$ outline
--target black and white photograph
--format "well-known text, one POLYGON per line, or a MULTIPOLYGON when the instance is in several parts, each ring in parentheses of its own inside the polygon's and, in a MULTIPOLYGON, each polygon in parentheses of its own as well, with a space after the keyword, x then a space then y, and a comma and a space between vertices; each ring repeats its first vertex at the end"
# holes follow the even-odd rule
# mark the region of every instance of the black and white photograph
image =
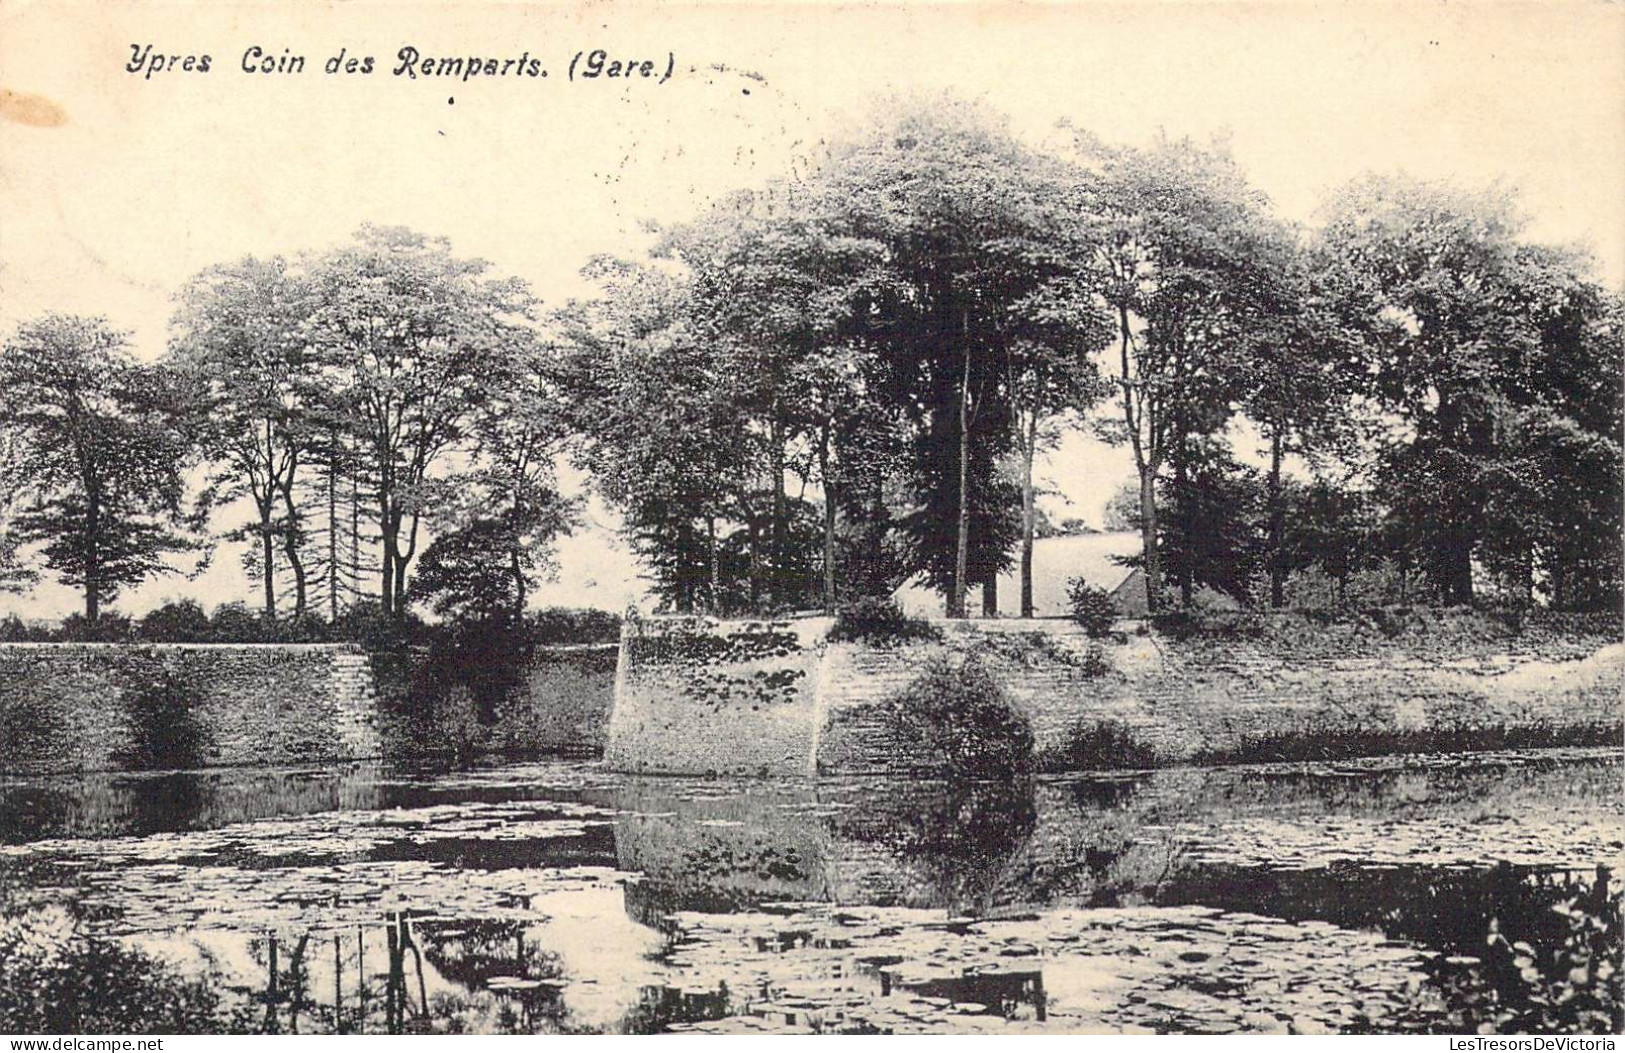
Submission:
POLYGON ((1449 1048, 1611 1050, 1625 1026, 1621 883, 1625 868, 1625 4, 1321 0, 644 2, 0 0, 0 1034, 12 1050, 202 1051, 192 1036, 467 1036, 1116 1035, 1452 1036, 1449 1048), (1457 1045, 1464 1036, 1573 1036, 1568 1045, 1457 1045))

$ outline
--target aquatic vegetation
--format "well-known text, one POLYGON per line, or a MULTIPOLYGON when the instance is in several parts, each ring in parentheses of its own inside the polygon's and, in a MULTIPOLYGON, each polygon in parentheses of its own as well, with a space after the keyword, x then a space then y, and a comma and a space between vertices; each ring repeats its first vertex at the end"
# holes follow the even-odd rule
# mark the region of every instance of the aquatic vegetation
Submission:
POLYGON ((1625 827, 1614 805, 1618 752, 1579 749, 977 781, 887 776, 773 781, 633 778, 591 763, 555 761, 435 774, 353 766, 334 771, 190 773, 192 792, 166 797, 167 831, 116 795, 177 778, 124 775, 103 785, 41 778, 0 782, 0 818, 21 842, 0 849, 0 1027, 28 1030, 530 1033, 623 1031, 927 1033, 1549 1031, 1595 1031, 1619 1006, 1619 894, 1592 876, 1625 861, 1625 827), (13 799, 60 801, 44 812, 13 799))

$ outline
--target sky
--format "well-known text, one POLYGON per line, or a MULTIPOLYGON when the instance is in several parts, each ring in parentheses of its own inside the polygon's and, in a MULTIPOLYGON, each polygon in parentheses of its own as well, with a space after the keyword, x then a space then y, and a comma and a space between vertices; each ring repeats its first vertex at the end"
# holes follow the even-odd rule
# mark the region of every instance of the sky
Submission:
MULTIPOLYGON (((846 131, 880 96, 953 90, 1008 114, 1014 132, 1036 144, 1057 143, 1062 119, 1124 144, 1167 134, 1227 138, 1240 164, 1287 219, 1310 221, 1327 194, 1369 169, 1482 185, 1498 180, 1519 188, 1535 239, 1588 245, 1610 285, 1625 279, 1625 5, 1617 3, 1362 3, 746 4, 234 4, 70 3, 6 0, 0 7, 0 334, 47 310, 107 316, 146 359, 163 352, 175 288, 211 263, 334 246, 365 222, 404 225, 449 238, 457 254, 485 258, 554 304, 584 291, 577 272, 593 253, 636 253, 647 241, 645 222, 679 222, 722 194, 782 176, 817 143, 846 131), (393 75, 403 47, 420 54, 538 59, 548 76, 453 79, 393 75), (657 77, 570 79, 571 58, 599 47, 613 60, 650 61, 657 77), (301 74, 243 72, 247 49, 306 58, 301 74), (124 68, 146 46, 178 61, 151 76, 124 68), (373 56, 371 75, 323 72, 342 47, 346 58, 373 56), (206 55, 207 74, 181 67, 206 55)), ((614 537, 614 514, 595 505, 591 528, 560 546, 561 579, 540 592, 539 602, 620 608, 640 593, 635 563, 614 537)), ((1078 433, 1065 440, 1044 465, 1051 513, 1097 521, 1106 498, 1133 473, 1126 453, 1078 433)), ((136 613, 174 595, 251 599, 235 558, 223 553, 201 580, 159 579, 130 592, 116 605, 136 613)), ((0 611, 57 616, 77 606, 74 594, 51 585, 22 600, 0 597, 0 611)))

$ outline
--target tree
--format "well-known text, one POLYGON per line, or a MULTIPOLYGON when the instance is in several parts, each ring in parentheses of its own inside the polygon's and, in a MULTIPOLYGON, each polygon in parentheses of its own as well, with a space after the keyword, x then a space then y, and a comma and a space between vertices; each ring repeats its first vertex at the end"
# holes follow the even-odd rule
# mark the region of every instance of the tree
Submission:
POLYGON ((1112 339, 1111 324, 1081 281, 1054 282, 1038 291, 1014 313, 1021 333, 1007 341, 1005 360, 1005 387, 1011 402, 1016 446, 1021 459, 1022 547, 1020 566, 1020 617, 1034 617, 1033 549, 1038 517, 1035 500, 1034 463, 1039 450, 1054 443, 1059 435, 1052 422, 1060 413, 1083 413, 1108 393, 1093 359, 1112 339))
POLYGON ((599 286, 599 296, 566 304, 552 319, 559 334, 559 358, 553 368, 567 397, 567 421, 579 437, 574 454, 607 501, 621 510, 633 545, 654 576, 655 591, 681 612, 716 608, 726 591, 722 559, 727 524, 748 521, 741 496, 749 492, 753 466, 760 463, 759 443, 738 411, 737 376, 720 363, 715 345, 695 331, 691 279, 664 268, 598 257, 582 273, 599 286))
POLYGON ((534 302, 523 281, 489 277, 486 261, 454 258, 448 242, 402 229, 365 226, 351 244, 310 258, 306 264, 311 293, 309 338, 320 351, 335 406, 356 442, 374 505, 373 517, 381 539, 381 598, 386 611, 398 618, 405 612, 408 567, 417 552, 427 486, 442 461, 462 442, 489 380, 509 350, 523 340, 534 302))
MULTIPOLYGON (((1187 140, 1158 139, 1145 149, 1109 147, 1083 132, 1077 138, 1088 209, 1103 225, 1097 238, 1101 292, 1117 323, 1114 380, 1120 394, 1121 420, 1101 422, 1105 438, 1131 446, 1140 483, 1140 524, 1149 604, 1153 612, 1162 606, 1163 565, 1159 553, 1158 482, 1169 467, 1176 491, 1186 487, 1193 439, 1214 434, 1229 420, 1242 393, 1241 372, 1234 368, 1244 349, 1249 325, 1270 309, 1258 299, 1266 288, 1262 244, 1270 235, 1263 196, 1250 186, 1223 145, 1203 148, 1187 140)), ((1179 581, 1188 602, 1193 580, 1187 575, 1179 581)))
POLYGON ((1241 376, 1240 405, 1262 433, 1269 461, 1264 502, 1267 538, 1265 545, 1271 607, 1284 607, 1288 562, 1285 539, 1289 509, 1282 472, 1287 457, 1296 455, 1316 464, 1327 457, 1353 457, 1360 440, 1355 404, 1368 390, 1368 357, 1358 335, 1358 324, 1338 314, 1343 298, 1333 285, 1339 270, 1334 266, 1317 266, 1315 256, 1303 250, 1288 230, 1278 227, 1258 240, 1258 281, 1241 328, 1236 367, 1241 376))
POLYGON ((0 387, 8 396, 0 415, 0 428, 14 445, 20 509, 15 518, 17 541, 41 546, 44 562, 64 583, 83 590, 85 620, 96 623, 102 607, 124 588, 173 569, 164 556, 197 547, 183 532, 184 474, 193 454, 194 424, 183 412, 187 399, 179 378, 167 369, 138 364, 127 351, 127 334, 110 329, 104 319, 51 314, 21 325, 0 354, 0 387))
POLYGON ((300 469, 311 456, 317 406, 320 401, 316 360, 302 326, 308 305, 304 284, 279 256, 266 261, 248 257, 235 263, 213 267, 192 278, 179 293, 169 358, 175 368, 188 373, 202 398, 203 441, 215 464, 204 499, 209 503, 223 503, 247 496, 256 510, 264 615, 276 617, 275 543, 279 539, 294 582, 294 613, 303 616, 307 605, 307 574, 301 554, 303 516, 295 498, 300 469))
MULTIPOLYGON (((523 615, 529 596, 543 574, 552 572, 552 542, 577 526, 580 503, 563 497, 556 487, 554 462, 568 435, 561 398, 550 377, 540 343, 530 334, 516 333, 508 355, 495 364, 469 427, 469 452, 474 466, 447 481, 445 506, 453 511, 436 516, 437 522, 456 524, 427 548, 419 575, 430 575, 420 594, 453 597, 456 593, 432 579, 456 573, 457 560, 477 557, 505 569, 507 580, 501 594, 506 611, 515 619, 523 615)), ((460 601, 465 608, 482 607, 495 593, 485 589, 480 598, 460 601)), ((436 604, 441 614, 449 610, 436 604)))
MULTIPOLYGON (((984 583, 986 604, 1021 527, 1012 513, 1019 496, 997 469, 1012 446, 1014 427, 1004 358, 1022 335, 1026 311, 1051 306, 1041 291, 1076 268, 1059 233, 1071 230, 1057 199, 1057 169, 1020 146, 990 113, 948 96, 883 113, 873 127, 836 148, 818 178, 826 198, 825 211, 844 233, 882 247, 885 275, 866 290, 859 334, 890 365, 893 382, 883 392, 912 425, 918 506, 902 522, 914 541, 915 562, 945 595, 949 617, 965 617, 965 592, 972 582, 984 583)), ((1022 345, 1035 350, 1043 340, 1022 345)))
POLYGON ((733 378, 734 409, 767 456, 760 470, 771 492, 770 547, 764 560, 753 533, 751 549, 752 606, 757 606, 765 570, 767 592, 777 606, 801 592, 800 583, 788 578, 790 514, 785 472, 794 465, 793 447, 811 447, 799 473, 805 483, 815 475, 824 493, 823 587, 825 609, 835 607, 836 486, 832 463, 838 456, 838 410, 849 398, 862 397, 860 351, 844 338, 858 295, 872 276, 880 251, 873 243, 831 231, 815 193, 797 183, 775 183, 761 193, 738 194, 724 200, 692 222, 665 230, 654 256, 682 262, 690 278, 690 323, 711 345, 721 371, 733 378))
POLYGON ((1137 482, 1125 482, 1114 491, 1108 501, 1103 513, 1102 529, 1109 532, 1137 531, 1140 501, 1140 491, 1137 482))
POLYGON ((1396 525, 1409 539, 1435 592, 1447 603, 1470 603, 1476 596, 1475 570, 1521 578, 1515 592, 1530 594, 1538 563, 1545 562, 1557 592, 1566 592, 1572 557, 1592 563, 1567 546, 1570 538, 1589 548, 1608 535, 1602 550, 1617 549, 1619 498, 1619 343, 1608 336, 1609 299, 1585 277, 1586 262, 1570 253, 1524 242, 1515 200, 1502 188, 1473 191, 1396 176, 1370 176, 1338 191, 1326 211, 1324 238, 1350 318, 1357 318, 1371 356, 1376 394, 1401 427, 1382 447, 1378 478, 1396 525), (1583 485, 1560 495, 1549 488, 1554 478, 1583 485), (1548 515, 1547 505, 1569 506, 1558 519, 1548 515), (1602 498, 1594 506, 1582 495, 1590 492, 1602 498))

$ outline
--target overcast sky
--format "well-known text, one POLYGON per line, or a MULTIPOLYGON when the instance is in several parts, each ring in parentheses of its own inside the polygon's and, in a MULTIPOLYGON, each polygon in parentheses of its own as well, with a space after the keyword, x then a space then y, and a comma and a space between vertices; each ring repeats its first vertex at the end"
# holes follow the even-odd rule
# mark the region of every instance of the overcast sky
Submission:
MULTIPOLYGON (((1520 187, 1538 239, 1588 244, 1611 285, 1625 276, 1625 4, 1182 4, 714 5, 218 5, 33 3, 0 6, 0 87, 47 101, 65 120, 49 127, 0 120, 0 329, 49 309, 103 315, 132 332, 139 355, 162 351, 173 292, 187 276, 217 261, 331 246, 364 222, 401 224, 448 237, 457 253, 484 257, 555 303, 581 290, 575 274, 590 253, 637 251, 642 220, 678 221, 721 193, 779 176, 810 143, 841 133, 877 94, 954 88, 1009 114, 1017 134, 1042 142, 1062 118, 1116 141, 1140 143, 1156 133, 1229 136, 1239 162, 1287 218, 1308 220, 1327 191, 1369 169, 1520 187), (429 56, 539 57, 547 78, 408 79, 391 75, 404 46, 429 56), (676 69, 669 82, 566 79, 572 55, 594 48, 676 69), (133 44, 167 55, 210 55, 210 72, 126 73, 133 44), (306 56, 302 75, 248 74, 239 68, 246 48, 306 56), (376 58, 372 75, 328 76, 321 67, 339 51, 376 58)), ((620 608, 636 589, 632 564, 601 529, 563 545, 564 575, 540 600, 620 608)), ((1077 436, 1052 456, 1053 512, 1091 518, 1130 470, 1124 454, 1077 436)), ((205 591, 211 600, 251 595, 233 557, 223 555, 202 584, 158 580, 118 601, 136 612, 167 596, 205 591)), ((61 613, 77 606, 72 593, 44 588, 28 602, 0 601, 26 613, 61 613)), ((7 114, 42 112, 8 96, 7 114)))

